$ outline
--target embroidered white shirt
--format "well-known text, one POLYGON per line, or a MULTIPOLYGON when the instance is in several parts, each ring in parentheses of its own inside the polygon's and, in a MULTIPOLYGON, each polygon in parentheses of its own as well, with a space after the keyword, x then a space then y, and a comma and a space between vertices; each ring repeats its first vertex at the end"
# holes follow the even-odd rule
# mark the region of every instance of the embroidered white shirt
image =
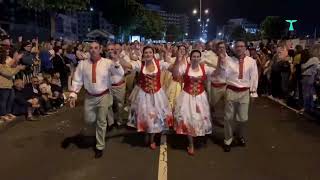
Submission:
POLYGON ((122 67, 118 62, 114 62, 108 59, 102 58, 100 60, 96 62, 96 69, 94 71, 94 64, 91 60, 87 60, 81 61, 77 67, 73 78, 72 83, 70 90, 71 92, 70 97, 78 98, 77 97, 77 93, 81 90, 82 86, 91 94, 99 94, 111 88, 112 80, 112 76, 123 77, 124 75, 124 71, 122 67))

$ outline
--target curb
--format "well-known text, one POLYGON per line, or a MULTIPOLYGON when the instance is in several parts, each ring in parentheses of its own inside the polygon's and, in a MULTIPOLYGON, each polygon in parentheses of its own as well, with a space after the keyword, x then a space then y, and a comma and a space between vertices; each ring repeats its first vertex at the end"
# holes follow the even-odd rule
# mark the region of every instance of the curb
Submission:
POLYGON ((20 123, 24 122, 25 120, 23 116, 18 116, 17 119, 11 122, 4 122, 0 124, 0 134, 5 132, 7 130, 15 126, 20 123))
MULTIPOLYGON (((23 116, 17 116, 17 119, 11 122, 6 122, 0 123, 0 134, 5 132, 9 129, 12 128, 18 124, 23 123, 21 122, 26 122, 25 117, 23 116)), ((55 114, 50 115, 46 116, 40 116, 38 117, 39 121, 40 121, 47 117, 51 117, 57 114, 65 113, 67 110, 68 109, 64 107, 60 109, 59 109, 57 113, 55 114)))
POLYGON ((310 120, 317 121, 317 118, 305 113, 302 113, 298 110, 291 107, 287 105, 285 105, 287 104, 283 102, 278 99, 268 96, 264 96, 267 98, 270 100, 271 100, 289 109, 302 116, 310 120))

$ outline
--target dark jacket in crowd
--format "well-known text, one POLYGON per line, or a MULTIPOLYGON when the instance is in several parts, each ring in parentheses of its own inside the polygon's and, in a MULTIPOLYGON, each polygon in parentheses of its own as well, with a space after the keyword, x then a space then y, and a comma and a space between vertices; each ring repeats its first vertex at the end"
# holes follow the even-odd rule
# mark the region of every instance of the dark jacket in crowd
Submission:
POLYGON ((60 76, 61 84, 63 87, 67 87, 68 83, 68 76, 70 72, 70 70, 68 66, 66 65, 71 63, 69 62, 62 57, 58 55, 54 55, 56 56, 52 59, 53 64, 53 68, 54 72, 59 72, 60 76))
POLYGON ((50 73, 52 72, 53 66, 52 61, 50 59, 51 56, 49 52, 50 51, 44 50, 39 53, 39 57, 41 61, 41 72, 50 73))
POLYGON ((27 84, 26 83, 24 90, 25 95, 26 99, 30 99, 39 97, 40 96, 40 92, 39 88, 34 89, 31 83, 27 84))
POLYGON ((24 54, 20 62, 21 62, 21 64, 26 66, 26 70, 25 68, 24 73, 31 73, 33 72, 32 67, 33 64, 35 59, 35 55, 30 52, 26 51, 24 51, 24 54))

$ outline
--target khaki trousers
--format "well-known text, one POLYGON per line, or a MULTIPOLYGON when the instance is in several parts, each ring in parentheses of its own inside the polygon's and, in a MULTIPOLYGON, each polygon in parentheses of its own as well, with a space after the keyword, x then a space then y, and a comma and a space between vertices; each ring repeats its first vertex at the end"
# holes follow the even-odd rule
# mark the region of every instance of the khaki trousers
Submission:
POLYGON ((236 92, 232 90, 228 89, 227 88, 226 93, 225 112, 224 119, 225 123, 224 124, 225 144, 230 145, 233 139, 233 135, 234 131, 236 135, 238 137, 244 137, 245 124, 248 120, 248 114, 250 98, 249 90, 241 92, 236 92), (235 123, 235 128, 232 127, 234 121, 235 123))
POLYGON ((109 119, 107 120, 107 116, 109 111, 111 110, 113 99, 112 95, 110 93, 97 97, 91 96, 87 94, 86 94, 85 98, 84 107, 84 111, 85 121, 87 124, 95 126, 96 136, 96 148, 100 150, 103 150, 105 146, 105 141, 106 129, 108 125, 112 125, 113 121, 109 119))
POLYGON ((126 85, 124 82, 122 85, 118 86, 112 86, 111 91, 111 93, 113 97, 113 101, 112 110, 108 115, 108 119, 115 121, 119 124, 119 123, 122 124, 126 123, 125 121, 124 123, 122 117, 124 113, 124 105, 126 89, 126 85))

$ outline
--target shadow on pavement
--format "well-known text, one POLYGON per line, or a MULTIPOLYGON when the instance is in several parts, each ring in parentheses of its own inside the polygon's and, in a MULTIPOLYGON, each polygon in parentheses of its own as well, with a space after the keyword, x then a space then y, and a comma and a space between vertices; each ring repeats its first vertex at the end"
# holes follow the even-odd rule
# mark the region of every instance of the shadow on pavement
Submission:
MULTIPOLYGON (((147 134, 143 133, 139 133, 135 132, 137 133, 132 134, 134 133, 124 135, 122 142, 130 145, 134 147, 148 147, 149 145, 149 140, 147 134)), ((160 144, 160 134, 156 134, 154 139, 158 147, 160 144)))
POLYGON ((61 145, 62 148, 65 149, 69 147, 72 144, 76 145, 78 148, 83 149, 94 148, 96 143, 96 140, 94 136, 85 136, 81 134, 77 134, 77 135, 70 137, 65 138, 62 142, 61 145))
MULTIPOLYGON (((172 134, 167 136, 167 143, 170 148, 180 150, 186 150, 188 145, 188 143, 187 136, 183 135, 172 134)), ((204 136, 206 137, 198 137, 194 138, 194 146, 196 149, 205 148, 207 146, 207 142, 209 138, 209 136, 204 136)))

